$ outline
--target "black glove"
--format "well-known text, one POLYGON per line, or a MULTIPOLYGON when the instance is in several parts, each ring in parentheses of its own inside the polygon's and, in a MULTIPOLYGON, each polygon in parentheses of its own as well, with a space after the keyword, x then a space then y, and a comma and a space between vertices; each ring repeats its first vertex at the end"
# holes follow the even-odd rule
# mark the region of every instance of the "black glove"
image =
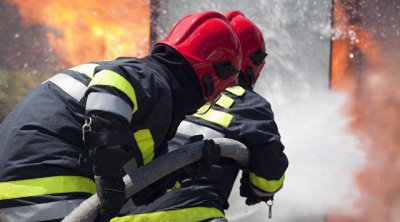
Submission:
POLYGON ((93 167, 93 172, 95 176, 95 181, 101 209, 100 210, 99 221, 108 221, 113 217, 117 216, 125 202, 125 185, 122 178, 125 174, 122 168, 124 164, 134 157, 133 152, 134 150, 132 146, 134 142, 132 134, 128 129, 121 126, 117 126, 118 120, 112 118, 114 116, 102 117, 93 115, 85 119, 85 125, 82 127, 83 131, 85 147, 88 149, 89 156, 92 161, 93 167))
POLYGON ((135 143, 131 132, 127 130, 115 130, 111 122, 103 118, 96 116, 92 116, 86 119, 86 123, 83 127, 84 143, 87 150, 88 150, 89 156, 92 161, 94 175, 116 177, 124 177, 123 165, 131 159, 135 157, 134 153, 135 149, 131 145, 135 143))
POLYGON ((251 185, 250 181, 250 177, 248 172, 243 172, 242 175, 240 182, 241 183, 240 188, 240 196, 245 197, 246 199, 246 204, 250 206, 250 205, 254 205, 261 202, 266 202, 269 200, 273 200, 273 193, 269 193, 262 191, 251 185))
POLYGON ((97 194, 99 198, 100 203, 100 207, 99 219, 98 221, 102 222, 108 221, 112 218, 118 215, 122 206, 126 203, 125 196, 125 185, 122 178, 117 177, 99 176, 95 176, 95 181, 97 190, 97 194))
MULTIPOLYGON (((209 170, 210 166, 216 163, 219 159, 221 154, 221 150, 220 146, 210 139, 211 140, 205 140, 203 141, 204 143, 202 151, 202 159, 184 168, 184 174, 189 177, 196 179, 200 178, 205 175, 208 170, 209 170)), ((199 141, 204 137, 202 136, 197 135, 188 139, 190 143, 199 141)))

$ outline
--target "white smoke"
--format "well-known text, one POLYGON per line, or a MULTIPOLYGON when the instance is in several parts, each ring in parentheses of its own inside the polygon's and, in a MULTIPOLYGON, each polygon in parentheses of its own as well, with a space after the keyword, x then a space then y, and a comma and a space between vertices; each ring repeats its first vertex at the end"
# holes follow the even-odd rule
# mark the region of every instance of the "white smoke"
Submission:
MULTIPOLYGON (((364 153, 357 146, 357 141, 347 129, 349 119, 342 114, 342 109, 346 96, 329 92, 322 92, 311 97, 286 104, 275 110, 276 118, 285 147, 285 152, 289 159, 289 167, 286 174, 284 188, 276 194, 273 209, 273 216, 271 222, 278 221, 302 221, 306 222, 313 221, 324 221, 326 214, 338 212, 351 214, 355 212, 353 204, 358 194, 353 178, 354 173, 358 171, 364 162, 364 153)), ((244 200, 238 195, 237 183, 230 199, 231 206, 227 212, 227 217, 232 222, 245 221, 266 221, 268 216, 268 208, 265 204, 249 207, 244 204, 244 200)))

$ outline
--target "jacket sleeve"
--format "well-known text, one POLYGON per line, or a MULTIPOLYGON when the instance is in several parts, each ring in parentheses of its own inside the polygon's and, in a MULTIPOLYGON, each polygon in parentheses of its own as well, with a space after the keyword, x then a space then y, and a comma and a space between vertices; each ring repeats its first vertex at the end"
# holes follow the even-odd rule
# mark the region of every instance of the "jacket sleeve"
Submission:
MULTIPOLYGON (((124 60, 113 60, 96 67, 93 78, 90 83, 86 92, 87 97, 86 106, 86 121, 91 123, 88 129, 84 125, 83 130, 91 130, 91 134, 85 133, 85 144, 89 149, 93 163, 95 175, 105 175, 114 176, 122 174, 122 165, 134 156, 138 165, 143 165, 143 160, 141 151, 135 141, 131 127, 132 118, 138 110, 138 101, 145 99, 142 86, 139 77, 138 69, 128 63, 124 60), (92 149, 89 147, 104 147, 100 149, 92 149)), ((140 134, 147 133, 144 131, 139 131, 140 134)))
POLYGON ((86 115, 88 116, 92 114, 103 116, 104 115, 113 119, 116 128, 123 129, 128 129, 132 116, 138 109, 138 99, 141 95, 137 92, 141 87, 138 79, 134 78, 136 71, 135 69, 124 64, 124 60, 115 60, 104 64, 96 68, 93 78, 90 83, 87 90, 86 115))
POLYGON ((205 105, 206 114, 202 111, 192 116, 187 117, 187 120, 193 123, 208 127, 219 132, 223 132, 225 137, 237 140, 246 145, 250 152, 249 178, 251 183, 254 187, 262 192, 273 193, 279 190, 282 186, 285 178, 284 174, 288 166, 288 160, 284 152, 284 146, 281 142, 279 133, 270 104, 264 98, 257 94, 250 88, 245 88, 241 86, 235 86, 227 89, 216 102, 216 104, 210 109, 205 105))
POLYGON ((246 106, 254 108, 246 110, 247 114, 244 116, 251 116, 245 121, 241 121, 241 138, 248 148, 250 152, 250 162, 249 169, 250 183, 258 190, 269 193, 275 193, 282 187, 285 179, 285 172, 288 166, 288 160, 284 152, 284 146, 281 141, 277 125, 275 122, 273 113, 270 104, 261 97, 257 98, 245 100, 252 104, 246 106))

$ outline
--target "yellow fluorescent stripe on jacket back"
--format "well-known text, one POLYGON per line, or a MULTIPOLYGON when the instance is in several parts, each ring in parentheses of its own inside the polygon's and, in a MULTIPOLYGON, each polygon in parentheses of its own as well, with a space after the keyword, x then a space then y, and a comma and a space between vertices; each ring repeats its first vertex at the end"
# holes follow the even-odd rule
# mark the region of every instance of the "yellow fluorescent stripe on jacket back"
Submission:
POLYGON ((216 104, 223 108, 227 109, 231 107, 234 102, 234 99, 233 99, 226 95, 222 94, 221 93, 221 97, 217 100, 216 104))
POLYGON ((264 191, 272 193, 272 192, 276 192, 283 184, 285 177, 285 175, 284 175, 278 180, 267 180, 264 178, 260 177, 253 173, 250 173, 250 180, 252 184, 264 191))
POLYGON ((226 128, 228 127, 233 117, 231 114, 216 110, 212 109, 210 109, 204 114, 199 114, 197 113, 193 115, 199 118, 201 118, 210 122, 212 122, 222 126, 226 128))
POLYGON ((241 96, 245 93, 245 89, 242 87, 238 85, 236 86, 232 86, 227 88, 225 91, 227 91, 237 96, 241 96))
POLYGON ((192 208, 182 209, 157 212, 148 213, 144 214, 137 214, 128 216, 120 217, 113 218, 110 222, 147 222, 151 221, 164 222, 184 222, 201 221, 206 220, 212 218, 224 218, 224 214, 216 208, 198 207, 194 207, 192 208))
POLYGON ((116 88, 126 94, 130 99, 134 105, 133 110, 133 114, 138 108, 136 94, 133 87, 132 86, 124 77, 113 71, 109 70, 102 70, 97 73, 96 74, 91 82, 90 81, 89 87, 95 85, 100 85, 111 86, 116 88))
POLYGON ((100 66, 97 64, 84 64, 80 65, 69 69, 71 70, 82 73, 89 77, 89 78, 93 78, 94 71, 97 66, 100 66))
POLYGON ((202 113, 206 112, 209 108, 211 104, 212 103, 207 103, 205 104, 197 110, 197 113, 202 113))
POLYGON ((11 181, 5 182, 0 182, 0 200, 12 199, 25 197, 45 195, 48 194, 56 194, 76 192, 81 192, 94 194, 96 191, 96 187, 94 182, 90 179, 85 177, 77 176, 53 176, 51 177, 47 177, 31 179, 11 181))
POLYGON ((151 133, 149 129, 143 129, 135 132, 134 135, 135 140, 142 154, 143 162, 145 164, 146 164, 152 161, 154 157, 154 141, 151 133))

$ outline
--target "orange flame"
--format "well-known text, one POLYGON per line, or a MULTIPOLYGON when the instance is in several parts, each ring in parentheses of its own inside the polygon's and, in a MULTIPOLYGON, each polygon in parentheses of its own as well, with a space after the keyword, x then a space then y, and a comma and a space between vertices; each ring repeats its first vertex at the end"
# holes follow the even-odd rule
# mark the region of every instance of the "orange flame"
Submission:
POLYGON ((351 24, 349 15, 344 12, 343 6, 340 1, 336 1, 334 11, 334 29, 343 35, 334 36, 332 54, 332 87, 337 90, 344 90, 351 95, 347 108, 348 114, 355 117, 351 127, 359 138, 363 147, 367 151, 368 165, 356 175, 357 189, 361 191, 362 196, 355 206, 360 210, 360 214, 355 216, 331 215, 327 218, 329 222, 360 221, 366 222, 385 221, 394 222, 400 219, 400 154, 399 150, 400 144, 400 88, 398 84, 400 80, 399 70, 400 64, 390 63, 390 58, 398 58, 398 55, 386 55, 382 49, 380 43, 374 37, 373 32, 356 24, 351 24))
POLYGON ((353 63, 361 59, 356 57, 362 55, 366 65, 372 69, 376 69, 386 63, 385 59, 382 58, 382 54, 379 50, 379 45, 368 31, 356 25, 349 23, 350 18, 344 11, 343 7, 340 1, 335 1, 334 14, 334 25, 335 33, 333 37, 332 53, 331 78, 332 88, 341 90, 344 89, 350 89, 354 87, 353 83, 355 83, 356 72, 356 64, 353 63))
POLYGON ((80 64, 85 62, 97 60, 112 59, 121 56, 143 56, 148 52, 149 46, 150 18, 150 5, 149 0, 104 0, 100 1, 92 0, 87 0, 83 1, 79 0, 60 1, 48 0, 6 0, 17 5, 21 16, 26 25, 31 25, 38 24, 47 26, 49 29, 47 35, 50 45, 56 52, 62 60, 61 62, 68 66, 80 64))

